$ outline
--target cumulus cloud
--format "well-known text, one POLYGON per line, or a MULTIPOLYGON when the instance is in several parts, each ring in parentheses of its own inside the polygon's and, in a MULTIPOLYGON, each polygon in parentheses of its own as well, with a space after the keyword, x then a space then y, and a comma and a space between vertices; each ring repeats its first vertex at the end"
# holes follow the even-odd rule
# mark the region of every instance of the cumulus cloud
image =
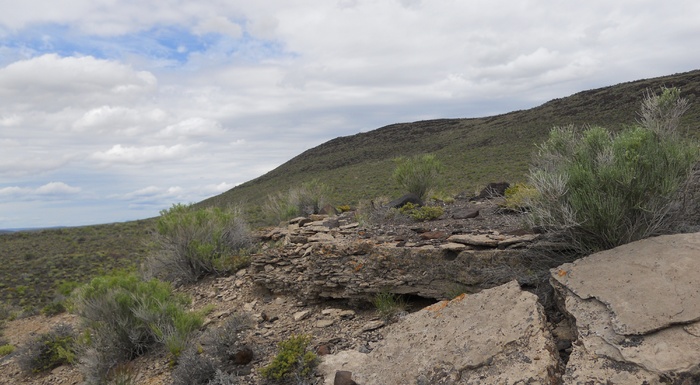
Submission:
POLYGON ((189 153, 194 148, 199 147, 199 145, 183 145, 179 144, 171 146, 167 146, 163 145, 138 147, 132 146, 123 146, 120 144, 116 144, 106 151, 96 152, 92 154, 91 158, 100 162, 109 163, 143 164, 147 163, 164 161, 181 157, 189 153))
POLYGON ((194 28, 193 31, 198 34, 216 33, 226 35, 233 38, 241 38, 243 31, 240 25, 231 21, 225 17, 221 16, 215 16, 210 18, 201 20, 194 28))
POLYGON ((71 186, 62 182, 51 182, 35 188, 29 187, 11 186, 0 188, 0 199, 5 198, 2 200, 34 200, 53 199, 66 198, 80 193, 82 189, 79 187, 71 186))
MULTIPOLYGON (((399 0, 209 1, 183 3, 177 0, 151 2, 72 0, 65 1, 27 0, 2 9, 0 23, 0 196, 10 201, 2 209, 5 218, 45 218, 41 215, 23 215, 32 205, 20 198, 54 191, 62 197, 102 197, 106 200, 83 212, 104 213, 104 220, 148 217, 175 202, 198 201, 263 174, 305 150, 332 138, 369 130, 391 123, 435 118, 485 116, 533 107, 550 99, 601 86, 695 69, 699 60, 690 48, 700 44, 700 25, 689 15, 700 14, 700 2, 677 0, 673 4, 627 0, 578 3, 516 3, 504 1, 399 0), (80 181, 80 192, 73 185, 50 185, 45 181, 80 181), (11 208, 23 201, 22 213, 11 208)), ((83 199, 34 209, 40 213, 78 212, 83 199)), ((89 216, 61 215, 79 224, 89 216)))
POLYGON ((91 109, 84 113, 72 126, 76 131, 82 131, 93 130, 102 131, 106 129, 115 129, 129 133, 137 133, 141 127, 159 124, 165 120, 167 116, 166 112, 159 108, 149 109, 143 109, 120 106, 114 106, 105 105, 91 109))
POLYGON ((0 95, 12 105, 18 105, 25 108, 30 105, 45 111, 59 109, 87 102, 93 103, 102 101, 106 102, 137 97, 154 91, 157 84, 155 76, 147 71, 136 71, 128 65, 87 56, 79 57, 61 57, 56 54, 46 54, 41 56, 15 62, 0 69, 0 95))
POLYGON ((199 137, 211 137, 223 134, 223 130, 221 124, 216 121, 199 117, 190 118, 168 126, 158 132, 157 136, 161 138, 176 138, 199 137))

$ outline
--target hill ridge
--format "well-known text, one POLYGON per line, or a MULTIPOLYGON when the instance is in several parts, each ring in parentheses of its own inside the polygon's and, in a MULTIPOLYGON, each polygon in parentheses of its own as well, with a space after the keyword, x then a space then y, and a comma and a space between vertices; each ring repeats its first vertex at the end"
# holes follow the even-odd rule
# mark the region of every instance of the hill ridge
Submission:
POLYGON ((446 185, 442 188, 449 193, 473 190, 489 182, 500 180, 523 181, 534 145, 543 141, 553 126, 570 124, 581 125, 601 125, 615 130, 636 122, 638 108, 645 90, 657 91, 663 86, 680 88, 683 96, 689 99, 691 107, 681 124, 692 126, 691 134, 699 136, 697 124, 700 116, 700 69, 687 72, 660 77, 633 81, 578 92, 566 97, 553 99, 533 108, 484 117, 448 119, 444 118, 391 124, 369 131, 335 138, 301 153, 268 173, 239 185, 228 191, 200 202, 200 206, 235 204, 262 205, 268 195, 316 179, 331 187, 332 200, 336 203, 355 203, 360 200, 401 193, 390 182, 393 157, 433 152, 446 166, 446 185))

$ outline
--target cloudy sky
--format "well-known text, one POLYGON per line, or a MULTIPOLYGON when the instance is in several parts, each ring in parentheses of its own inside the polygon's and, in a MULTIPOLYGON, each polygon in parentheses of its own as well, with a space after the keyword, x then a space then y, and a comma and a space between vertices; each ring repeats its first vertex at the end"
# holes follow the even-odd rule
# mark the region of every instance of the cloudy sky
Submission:
POLYGON ((266 173, 301 152, 336 137, 367 131, 392 123, 447 117, 479 117, 528 108, 583 90, 700 68, 700 2, 665 0, 520 1, 490 0, 152 0, 0 0, 0 228, 95 224, 151 217, 176 202, 196 202, 266 173))

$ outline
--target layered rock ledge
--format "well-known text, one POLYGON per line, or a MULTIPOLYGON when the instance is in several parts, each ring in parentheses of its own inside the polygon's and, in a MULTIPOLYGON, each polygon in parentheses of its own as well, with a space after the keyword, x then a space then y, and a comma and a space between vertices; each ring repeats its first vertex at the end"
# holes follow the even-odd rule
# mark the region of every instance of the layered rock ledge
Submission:
POLYGON ((279 228, 266 233, 263 238, 281 241, 284 246, 271 249, 253 260, 251 268, 256 282, 275 293, 291 293, 307 300, 320 300, 337 298, 366 300, 381 291, 390 291, 397 294, 409 294, 427 298, 440 299, 450 298, 462 292, 473 292, 505 283, 517 277, 526 279, 534 261, 539 263, 535 246, 539 236, 535 234, 502 234, 496 231, 477 231, 456 234, 443 230, 417 232, 413 241, 397 237, 369 237, 364 229, 347 218, 318 216, 311 219, 301 218, 291 221, 287 228, 279 228))

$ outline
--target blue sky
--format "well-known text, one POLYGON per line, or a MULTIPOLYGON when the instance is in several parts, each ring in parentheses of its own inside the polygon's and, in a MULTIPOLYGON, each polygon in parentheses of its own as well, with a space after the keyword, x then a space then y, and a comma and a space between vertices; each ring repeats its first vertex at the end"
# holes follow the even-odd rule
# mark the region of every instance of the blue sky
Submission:
POLYGON ((336 137, 367 131, 392 123, 427 119, 487 116, 531 107, 583 90, 697 69, 700 56, 693 47, 700 46, 700 3, 689 1, 594 1, 584 2, 538 1, 362 0, 234 1, 177 1, 141 2, 120 0, 0 1, 0 228, 95 224, 151 217, 174 203, 200 201, 267 172, 305 150, 336 137))

